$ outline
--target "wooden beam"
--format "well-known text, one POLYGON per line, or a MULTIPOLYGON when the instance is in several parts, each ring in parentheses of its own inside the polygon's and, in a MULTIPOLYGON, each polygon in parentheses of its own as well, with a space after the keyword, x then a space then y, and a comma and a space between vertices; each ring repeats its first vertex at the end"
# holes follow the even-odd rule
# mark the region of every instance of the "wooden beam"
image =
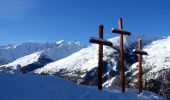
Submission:
POLYGON ((134 53, 142 55, 148 55, 148 53, 144 51, 139 50, 135 50, 134 48, 133 53, 134 53))
POLYGON ((112 33, 122 34, 127 35, 131 35, 131 33, 127 31, 120 29, 118 29, 112 28, 112 33))
POLYGON ((99 39, 95 38, 91 37, 93 38, 90 38, 89 42, 98 44, 103 45, 109 46, 112 47, 114 45, 109 41, 107 41, 103 39, 99 39))

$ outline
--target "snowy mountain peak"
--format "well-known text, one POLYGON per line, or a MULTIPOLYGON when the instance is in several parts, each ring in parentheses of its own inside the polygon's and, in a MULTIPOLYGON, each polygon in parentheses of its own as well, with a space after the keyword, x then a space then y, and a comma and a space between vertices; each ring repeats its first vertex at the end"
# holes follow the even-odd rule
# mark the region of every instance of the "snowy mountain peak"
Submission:
POLYGON ((79 44, 77 43, 79 42, 66 42, 62 40, 60 41, 58 41, 57 44, 53 42, 42 43, 34 42, 26 42, 21 44, 8 46, 4 46, 0 48, 0 65, 9 63, 19 58, 36 52, 43 51, 47 53, 48 54, 44 54, 50 57, 53 55, 52 59, 54 60, 61 57, 61 55, 65 55, 62 57, 64 57, 69 54, 79 50, 84 47, 83 45, 79 44), (58 53, 54 54, 57 50, 58 53), (56 55, 57 54, 59 55, 56 55))
POLYGON ((56 44, 63 44, 64 42, 64 40, 59 40, 61 41, 57 41, 56 44))
POLYGON ((71 41, 67 43, 69 44, 73 44, 78 45, 82 45, 80 41, 71 41))
MULTIPOLYGON (((63 71, 66 73, 75 71, 79 71, 83 72, 85 71, 89 71, 96 68, 98 65, 98 46, 99 45, 93 44, 88 47, 81 50, 65 58, 61 59, 57 61, 52 62, 37 70, 35 71, 38 73, 54 74, 58 72, 63 71)), ((117 70, 117 67, 119 63, 119 52, 116 48, 112 48, 107 46, 104 46, 104 50, 103 51, 104 55, 103 60, 107 62, 107 66, 106 70, 117 70)), ((135 44, 136 46, 136 40, 139 38, 137 37, 133 38, 133 41, 131 40, 132 38, 130 37, 125 37, 124 40, 127 47, 132 44, 135 44)), ((116 38, 107 39, 112 42, 115 47, 116 45, 119 49, 119 37, 114 37, 116 38)), ((127 62, 130 63, 132 62, 127 62)), ((150 41, 152 41, 151 39, 150 41)), ((127 60, 129 60, 128 58, 127 60)), ((134 47, 135 49, 135 46, 134 47)))

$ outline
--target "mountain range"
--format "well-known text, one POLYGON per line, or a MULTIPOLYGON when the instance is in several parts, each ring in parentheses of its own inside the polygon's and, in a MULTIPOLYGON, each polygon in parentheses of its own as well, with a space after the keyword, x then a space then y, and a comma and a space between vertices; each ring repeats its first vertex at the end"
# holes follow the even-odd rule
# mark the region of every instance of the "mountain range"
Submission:
MULTIPOLYGON (((62 40, 58 42, 41 44, 42 43, 24 43, 24 44, 8 46, 0 48, 0 71, 4 72, 7 71, 11 71, 15 70, 17 66, 21 66, 21 72, 26 73, 32 71, 35 73, 45 75, 55 75, 64 78, 68 79, 78 84, 88 85, 92 85, 97 86, 97 77, 98 55, 98 45, 94 44, 90 45, 86 47, 79 42, 73 41, 75 42, 67 42, 67 43, 62 40)), ((133 54, 132 50, 137 48, 137 41, 139 37, 143 40, 143 50, 148 52, 149 56, 143 56, 143 83, 144 89, 163 95, 170 97, 170 79, 169 75, 170 65, 170 47, 168 47, 170 42, 170 36, 166 37, 160 37, 143 35, 143 36, 136 36, 124 37, 125 52, 124 53, 125 57, 126 77, 126 87, 137 88, 137 55, 133 54)), ((104 54, 103 58, 104 62, 103 71, 103 86, 107 88, 116 88, 120 87, 120 69, 119 64, 120 66, 119 55, 119 37, 114 37, 116 38, 107 39, 112 42, 114 46, 110 47, 104 46, 104 54)))

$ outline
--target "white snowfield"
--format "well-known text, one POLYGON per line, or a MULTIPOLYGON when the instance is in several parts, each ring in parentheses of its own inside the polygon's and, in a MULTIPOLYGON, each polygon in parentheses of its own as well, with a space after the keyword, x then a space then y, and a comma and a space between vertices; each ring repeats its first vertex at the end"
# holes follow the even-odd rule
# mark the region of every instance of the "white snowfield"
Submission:
MULTIPOLYGON (((164 70, 170 69, 170 35, 169 37, 152 42, 150 45, 146 46, 143 50, 147 52, 148 54, 148 56, 143 56, 143 70, 147 69, 151 69, 150 71, 145 74, 145 77, 146 75, 148 79, 152 78, 153 79, 157 78, 159 75, 160 77, 160 75, 159 71, 164 70)), ((132 65, 130 69, 133 70, 137 69, 137 63, 136 63, 132 65)), ((133 75, 137 74, 137 71, 133 74, 133 75)))
POLYGON ((36 74, 31 73, 25 74, 21 74, 18 70, 13 73, 15 74, 7 73, 9 74, 0 73, 0 99, 3 100, 168 100, 164 97, 162 97, 153 93, 145 91, 141 94, 137 94, 137 90, 132 89, 128 89, 125 93, 122 93, 118 90, 108 90, 100 91, 95 87, 86 87, 88 86, 77 85, 67 80, 52 76, 44 76, 36 74))

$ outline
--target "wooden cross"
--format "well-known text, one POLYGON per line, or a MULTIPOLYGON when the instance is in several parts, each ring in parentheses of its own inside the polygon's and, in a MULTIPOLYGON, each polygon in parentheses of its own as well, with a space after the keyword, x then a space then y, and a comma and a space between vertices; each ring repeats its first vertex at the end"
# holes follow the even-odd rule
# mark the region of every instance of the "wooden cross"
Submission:
POLYGON ((114 45, 110 42, 105 40, 103 40, 103 25, 99 25, 99 38, 98 39, 96 38, 90 38, 89 42, 99 44, 99 51, 98 66, 98 89, 101 90, 102 90, 102 82, 103 68, 103 45, 110 46, 114 45))
POLYGON ((124 59, 124 52, 123 39, 123 35, 130 35, 131 33, 121 29, 123 29, 122 20, 122 18, 119 18, 118 23, 118 29, 113 28, 112 31, 112 33, 116 33, 120 34, 120 60, 121 74, 121 84, 122 92, 125 92, 125 74, 124 59))
POLYGON ((140 38, 138 41, 138 50, 135 50, 134 48, 133 52, 137 54, 138 54, 138 90, 139 88, 138 93, 140 93, 142 92, 143 85, 142 82, 142 55, 148 55, 148 53, 144 51, 142 51, 142 41, 140 38))

